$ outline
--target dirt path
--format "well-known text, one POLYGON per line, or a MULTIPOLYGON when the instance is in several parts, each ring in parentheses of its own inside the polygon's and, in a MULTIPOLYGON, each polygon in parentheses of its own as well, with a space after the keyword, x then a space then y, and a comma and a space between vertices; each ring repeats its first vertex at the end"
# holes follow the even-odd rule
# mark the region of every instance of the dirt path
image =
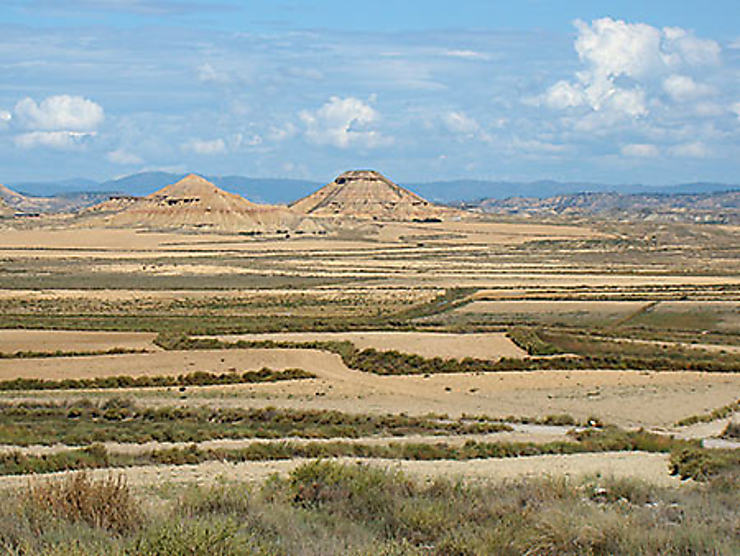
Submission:
MULTIPOLYGON (((676 487, 682 484, 680 480, 668 474, 668 455, 637 452, 606 452, 585 454, 533 456, 510 458, 458 461, 447 460, 437 461, 410 461, 350 458, 337 458, 332 461, 349 464, 362 463, 383 468, 398 469, 424 480, 436 477, 459 478, 470 480, 497 481, 546 476, 576 478, 591 476, 640 479, 661 486, 676 487)), ((124 474, 131 485, 138 488, 145 488, 169 483, 182 484, 192 483, 207 484, 220 479, 239 481, 263 481, 274 473, 285 474, 301 464, 311 461, 305 458, 279 461, 238 463, 208 462, 196 465, 153 465, 112 470, 124 474)), ((0 476, 0 489, 24 487, 31 478, 27 476, 0 476)), ((110 468, 91 471, 94 476, 108 476, 110 468)), ((42 475, 51 478, 64 476, 67 472, 42 475)))

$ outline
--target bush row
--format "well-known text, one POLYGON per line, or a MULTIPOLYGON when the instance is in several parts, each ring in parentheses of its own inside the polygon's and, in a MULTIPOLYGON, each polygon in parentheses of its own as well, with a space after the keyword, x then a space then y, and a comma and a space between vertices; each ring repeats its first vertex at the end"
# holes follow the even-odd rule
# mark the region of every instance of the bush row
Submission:
POLYGON ((191 373, 178 375, 134 376, 122 375, 107 377, 99 377, 79 379, 65 379, 57 380, 22 378, 0 381, 0 390, 46 390, 101 389, 200 386, 270 382, 316 378, 315 374, 299 369, 289 369, 278 371, 267 368, 258 371, 215 373, 199 371, 191 373))

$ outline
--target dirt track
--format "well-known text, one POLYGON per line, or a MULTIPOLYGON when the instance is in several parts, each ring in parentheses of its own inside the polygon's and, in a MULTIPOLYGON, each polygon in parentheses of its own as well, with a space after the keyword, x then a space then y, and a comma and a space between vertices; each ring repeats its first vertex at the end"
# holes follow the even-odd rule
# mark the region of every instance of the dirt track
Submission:
MULTIPOLYGON (((547 476, 577 478, 586 476, 627 477, 641 479, 660 486, 676 487, 682 484, 680 480, 668 474, 668 454, 633 452, 606 452, 585 454, 532 456, 513 458, 460 461, 405 461, 374 459, 340 458, 334 460, 343 463, 360 463, 407 472, 421 479, 428 479, 436 477, 461 478, 486 481, 498 481, 547 476)), ((238 481, 263 481, 274 473, 285 474, 301 464, 313 460, 296 459, 279 461, 237 463, 209 462, 196 465, 154 465, 120 469, 132 486, 142 488, 172 483, 191 483, 206 484, 218 479, 238 481)), ((23 487, 29 482, 29 476, 0 476, 0 489, 23 487)), ((106 476, 112 471, 107 469, 91 471, 93 475, 106 476)), ((53 473, 43 477, 59 477, 65 473, 53 473)))

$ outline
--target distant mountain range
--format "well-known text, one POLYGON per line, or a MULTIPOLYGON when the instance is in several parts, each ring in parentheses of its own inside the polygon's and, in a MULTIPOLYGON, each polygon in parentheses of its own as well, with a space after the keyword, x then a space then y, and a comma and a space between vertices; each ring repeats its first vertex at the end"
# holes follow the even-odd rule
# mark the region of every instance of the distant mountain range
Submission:
MULTIPOLYGON (((740 189, 740 185, 719 183, 699 182, 665 186, 625 185, 612 185, 589 182, 562 182, 548 180, 529 182, 466 180, 432 182, 399 184, 428 199, 440 203, 453 203, 457 201, 480 201, 484 199, 505 199, 511 197, 547 198, 562 195, 590 192, 632 194, 699 194, 740 189)), ((163 172, 144 172, 102 182, 79 178, 56 181, 6 183, 11 189, 30 196, 43 197, 75 194, 80 193, 110 194, 147 195, 167 185, 177 182, 187 175, 163 172)), ((311 193, 326 183, 308 180, 269 178, 255 178, 240 176, 204 176, 208 181, 225 190, 239 194, 254 202, 288 204, 311 193)))

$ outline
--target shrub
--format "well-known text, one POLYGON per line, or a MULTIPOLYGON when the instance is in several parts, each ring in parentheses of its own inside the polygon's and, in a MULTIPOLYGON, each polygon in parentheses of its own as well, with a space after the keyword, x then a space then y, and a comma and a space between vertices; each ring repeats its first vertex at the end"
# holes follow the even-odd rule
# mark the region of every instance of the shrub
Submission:
POLYGON ((673 451, 670 460, 670 475, 677 475, 683 480, 690 478, 699 481, 706 481, 715 476, 728 472, 737 473, 740 469, 740 451, 734 450, 705 449, 696 447, 685 447, 673 451))
POLYGON ((138 501, 134 498, 123 475, 109 474, 106 478, 94 479, 85 472, 78 472, 58 480, 30 483, 25 501, 32 510, 50 513, 53 517, 73 522, 86 522, 89 526, 105 529, 120 535, 140 528, 143 518, 138 501))

